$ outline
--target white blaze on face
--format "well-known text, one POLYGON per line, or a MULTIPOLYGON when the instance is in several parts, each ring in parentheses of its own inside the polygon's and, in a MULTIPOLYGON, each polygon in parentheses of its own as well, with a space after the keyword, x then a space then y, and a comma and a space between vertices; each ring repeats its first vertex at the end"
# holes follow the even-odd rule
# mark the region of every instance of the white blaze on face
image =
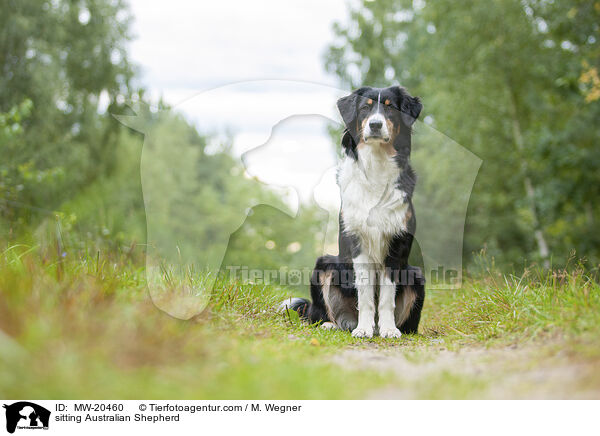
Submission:
POLYGON ((387 142, 390 136, 385 117, 380 110, 381 100, 381 96, 379 92, 378 97, 377 104, 375 113, 371 114, 367 119, 363 135, 365 142, 387 142), (378 124, 376 123, 381 123, 381 127, 378 131, 371 128, 371 123, 378 124))

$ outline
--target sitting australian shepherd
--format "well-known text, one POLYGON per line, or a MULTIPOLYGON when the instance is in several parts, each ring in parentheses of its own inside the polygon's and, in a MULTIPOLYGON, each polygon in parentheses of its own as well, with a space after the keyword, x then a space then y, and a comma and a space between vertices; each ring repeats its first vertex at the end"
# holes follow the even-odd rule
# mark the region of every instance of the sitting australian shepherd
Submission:
POLYGON ((425 281, 420 269, 407 264, 416 227, 412 198, 416 177, 409 163, 411 148, 411 128, 423 108, 419 98, 410 96, 404 88, 395 86, 383 89, 363 87, 338 101, 338 107, 346 127, 342 139, 345 155, 338 169, 338 182, 341 192, 341 210, 339 216, 339 256, 326 255, 318 259, 311 278, 311 301, 294 297, 283 304, 297 312, 311 323, 322 322, 322 328, 336 328, 351 331, 353 336, 370 338, 376 333, 385 338, 399 338, 402 333, 416 333, 425 296, 425 281))

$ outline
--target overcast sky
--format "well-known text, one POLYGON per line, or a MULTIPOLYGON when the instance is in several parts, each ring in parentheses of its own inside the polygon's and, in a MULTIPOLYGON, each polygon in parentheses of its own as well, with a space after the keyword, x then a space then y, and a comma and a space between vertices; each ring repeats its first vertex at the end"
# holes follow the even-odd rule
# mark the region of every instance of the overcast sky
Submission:
POLYGON ((130 46, 130 56, 141 68, 143 83, 155 98, 162 96, 167 102, 186 114, 204 132, 222 132, 227 129, 234 133, 234 150, 238 156, 266 143, 264 147, 248 153, 244 156, 249 172, 270 184, 294 187, 302 200, 311 201, 314 187, 320 183, 321 201, 336 204, 338 195, 331 173, 322 183, 322 177, 335 163, 335 154, 325 128, 327 118, 339 119, 334 101, 342 95, 336 79, 323 70, 323 56, 327 46, 334 40, 332 25, 334 21, 346 21, 348 0, 242 1, 227 0, 196 2, 182 1, 130 0, 135 39, 130 46), (294 116, 294 114, 319 114, 325 117, 294 116), (274 134, 269 133, 276 126, 274 134))

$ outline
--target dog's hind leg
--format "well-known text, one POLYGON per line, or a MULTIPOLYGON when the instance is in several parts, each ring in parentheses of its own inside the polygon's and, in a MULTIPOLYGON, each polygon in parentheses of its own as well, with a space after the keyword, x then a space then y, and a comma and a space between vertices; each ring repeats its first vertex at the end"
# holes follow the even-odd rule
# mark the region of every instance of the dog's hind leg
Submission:
POLYGON ((335 324, 337 328, 348 331, 354 330, 358 323, 357 297, 355 292, 343 292, 339 285, 333 281, 333 272, 329 271, 323 278, 322 286, 323 296, 328 316, 335 324))
POLYGON ((325 277, 330 276, 332 266, 335 262, 335 256, 322 256, 317 259, 316 264, 311 277, 310 288, 312 303, 308 306, 307 315, 308 320, 312 323, 334 321, 328 315, 324 298, 324 292, 323 285, 325 282, 325 277))
POLYGON ((319 322, 327 322, 331 321, 328 317, 323 297, 322 286, 322 278, 327 272, 330 267, 331 259, 327 256, 318 258, 311 277, 310 285, 310 289, 312 301, 304 298, 290 298, 281 303, 279 307, 280 312, 290 309, 295 311, 299 314, 300 318, 312 324, 319 322))
POLYGON ((396 325, 403 334, 414 334, 418 333, 418 327, 425 297, 425 279, 419 267, 408 266, 406 277, 402 277, 401 283, 397 285, 395 316, 396 325))
POLYGON ((311 323, 322 322, 323 328, 338 328, 351 331, 355 329, 358 323, 357 293, 353 283, 353 271, 351 265, 340 261, 336 256, 323 256, 318 258, 311 278, 310 287, 312 302, 306 299, 294 298, 285 301, 279 306, 283 309, 292 309, 298 312, 301 318, 311 323))

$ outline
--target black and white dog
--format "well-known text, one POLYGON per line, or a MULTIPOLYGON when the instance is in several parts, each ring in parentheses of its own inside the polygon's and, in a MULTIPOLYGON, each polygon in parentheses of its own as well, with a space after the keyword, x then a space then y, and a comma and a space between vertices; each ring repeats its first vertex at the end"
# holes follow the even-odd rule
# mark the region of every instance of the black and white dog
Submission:
POLYGON ((337 104, 346 127, 342 139, 345 155, 338 169, 338 184, 340 188, 342 204, 339 219, 339 256, 321 256, 317 261, 311 279, 311 291, 312 303, 305 299, 295 298, 288 301, 287 306, 312 323, 323 322, 322 327, 349 330, 356 337, 371 337, 378 330, 380 337, 399 338, 402 333, 416 333, 425 297, 425 281, 420 269, 407 264, 416 227, 412 198, 416 177, 409 163, 411 148, 411 128, 423 108, 419 98, 410 96, 404 88, 395 86, 382 89, 363 87, 340 99, 337 104))

